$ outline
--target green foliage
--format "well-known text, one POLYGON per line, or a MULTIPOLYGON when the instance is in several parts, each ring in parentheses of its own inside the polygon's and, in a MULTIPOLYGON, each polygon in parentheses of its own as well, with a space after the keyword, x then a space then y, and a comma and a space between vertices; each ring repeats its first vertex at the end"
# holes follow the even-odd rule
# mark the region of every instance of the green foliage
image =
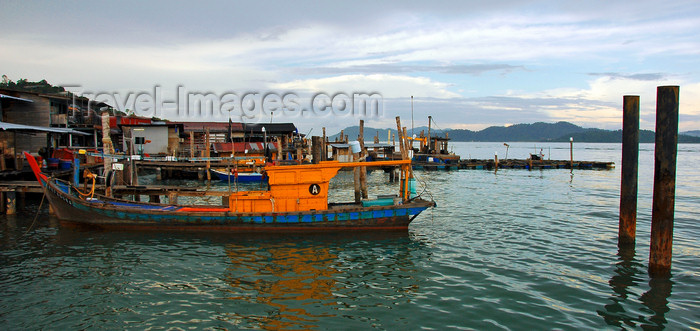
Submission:
POLYGON ((37 82, 28 81, 28 80, 24 78, 20 78, 15 82, 11 80, 7 79, 0 82, 0 88, 4 88, 19 91, 42 93, 50 94, 51 93, 62 93, 67 91, 61 86, 54 86, 49 83, 44 79, 37 82))

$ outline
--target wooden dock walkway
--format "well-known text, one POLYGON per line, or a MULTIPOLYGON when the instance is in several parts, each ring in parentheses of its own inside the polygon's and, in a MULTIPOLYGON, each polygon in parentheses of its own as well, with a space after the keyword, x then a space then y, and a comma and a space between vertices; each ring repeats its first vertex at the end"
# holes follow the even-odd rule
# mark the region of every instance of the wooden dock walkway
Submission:
POLYGON ((43 189, 37 181, 4 181, 0 183, 0 214, 5 214, 12 215, 16 213, 18 196, 23 200, 26 193, 43 193, 43 189))
MULTIPOLYGON (((512 159, 505 160, 483 159, 465 159, 450 165, 425 162, 414 162, 413 167, 418 170, 485 170, 508 169, 542 170, 547 169, 573 169, 584 170, 598 170, 613 169, 615 166, 614 162, 584 161, 512 159)), ((166 197, 170 203, 177 203, 178 197, 183 196, 189 197, 206 196, 221 196, 224 204, 228 202, 227 198, 230 192, 226 191, 217 191, 207 190, 200 187, 167 186, 162 185, 114 185, 111 192, 115 196, 133 195, 137 200, 142 196, 148 196, 151 202, 160 202, 161 196, 166 197)), ((12 214, 16 213, 17 198, 23 198, 26 193, 43 193, 43 188, 35 181, 2 181, 0 185, 0 213, 12 214)), ((147 162, 141 161, 138 167, 145 168, 153 168, 166 172, 197 171, 201 174, 206 168, 205 162, 147 162)), ((220 160, 210 163, 210 167, 227 167, 227 163, 220 160)), ((379 168, 370 170, 382 170, 390 174, 390 181, 392 181, 392 169, 379 168)), ((201 175, 199 179, 203 179, 201 175)))
POLYGON ((500 160, 497 162, 493 159, 464 159, 455 164, 443 164, 427 162, 413 162, 414 169, 423 170, 482 170, 507 169, 523 169, 530 170, 553 169, 573 169, 586 170, 598 170, 613 169, 615 166, 614 162, 587 161, 551 160, 541 160, 519 159, 500 160))

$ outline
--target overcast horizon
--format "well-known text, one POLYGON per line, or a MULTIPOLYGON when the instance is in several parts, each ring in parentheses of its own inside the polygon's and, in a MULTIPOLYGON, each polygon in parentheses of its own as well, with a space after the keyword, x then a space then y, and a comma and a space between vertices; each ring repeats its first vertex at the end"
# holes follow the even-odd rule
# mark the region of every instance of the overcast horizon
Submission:
MULTIPOLYGON (((700 1, 639 1, 634 3, 561 1, 460 1, 377 3, 363 0, 349 3, 281 2, 164 2, 77 2, 2 1, 0 19, 4 24, 0 38, 0 73, 15 81, 23 77, 34 82, 43 79, 55 85, 70 85, 72 92, 100 91, 125 94, 162 88, 165 98, 175 98, 178 86, 219 95, 232 91, 241 95, 251 91, 282 94, 292 92, 304 98, 319 93, 375 93, 383 99, 381 115, 365 118, 366 127, 395 128, 394 117, 401 116, 404 125, 410 127, 412 95, 414 126, 425 126, 430 114, 442 128, 479 130, 489 127, 523 123, 567 121, 580 126, 615 130, 620 128, 623 95, 641 95, 641 129, 655 129, 656 86, 680 85, 680 131, 700 130, 700 1)), ((325 125, 329 134, 357 124, 359 117, 324 115, 311 112, 289 116, 277 111, 274 116, 263 116, 257 121, 294 122, 302 133, 325 125)))

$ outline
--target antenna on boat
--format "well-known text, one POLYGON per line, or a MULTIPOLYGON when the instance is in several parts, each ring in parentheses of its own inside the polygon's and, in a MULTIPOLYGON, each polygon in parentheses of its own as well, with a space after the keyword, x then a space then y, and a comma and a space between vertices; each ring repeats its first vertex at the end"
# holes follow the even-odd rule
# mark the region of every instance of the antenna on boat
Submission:
POLYGON ((413 96, 411 96, 411 124, 412 122, 411 129, 411 134, 413 137, 414 133, 414 116, 413 100, 413 96))

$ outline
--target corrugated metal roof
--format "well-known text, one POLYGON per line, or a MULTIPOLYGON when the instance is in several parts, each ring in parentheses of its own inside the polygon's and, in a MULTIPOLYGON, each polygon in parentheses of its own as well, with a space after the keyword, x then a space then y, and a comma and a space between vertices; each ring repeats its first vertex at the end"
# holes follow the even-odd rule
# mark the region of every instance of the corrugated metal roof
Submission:
MULTIPOLYGON (((182 124, 184 132, 194 131, 199 132, 204 132, 208 127, 211 132, 228 132, 229 128, 229 122, 169 122, 169 124, 182 124)), ((243 131, 243 123, 231 123, 231 130, 235 132, 239 132, 243 131)))
POLYGON ((286 134, 298 131, 296 127, 293 123, 243 123, 246 132, 261 133, 263 126, 268 134, 286 134))
MULTIPOLYGON (((213 143, 214 149, 220 153, 224 153, 231 152, 232 148, 235 148, 235 153, 243 153, 246 149, 250 152, 264 151, 264 146, 262 142, 249 142, 245 143, 241 142, 236 142, 232 143, 213 143)), ((276 143, 272 142, 268 142, 268 148, 272 151, 276 151, 277 147, 276 143)))
POLYGON ((26 99, 17 97, 10 96, 2 94, 0 94, 0 98, 3 98, 16 100, 33 103, 33 100, 26 99))
POLYGON ((67 128, 48 127, 32 126, 12 123, 0 122, 0 129, 4 130, 13 131, 36 132, 63 133, 64 134, 88 135, 92 135, 90 133, 82 132, 67 128))
MULTIPOLYGON (((388 143, 365 143, 365 148, 389 148, 393 147, 393 145, 388 143)), ((350 146, 349 144, 345 143, 331 143, 330 146, 334 148, 349 148, 350 146)))

